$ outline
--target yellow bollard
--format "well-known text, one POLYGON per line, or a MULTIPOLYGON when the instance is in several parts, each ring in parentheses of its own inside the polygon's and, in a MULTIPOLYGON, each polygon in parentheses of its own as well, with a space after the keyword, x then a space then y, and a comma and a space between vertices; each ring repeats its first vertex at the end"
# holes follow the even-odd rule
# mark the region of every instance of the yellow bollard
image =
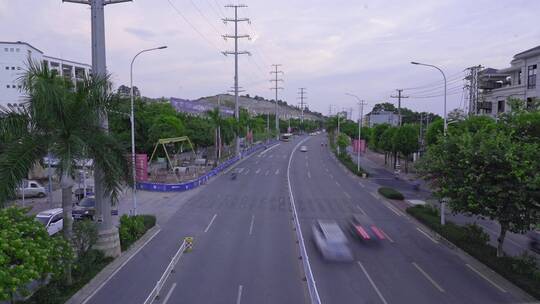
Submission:
POLYGON ((191 252, 193 248, 193 237, 185 237, 184 240, 186 246, 184 252, 191 252))

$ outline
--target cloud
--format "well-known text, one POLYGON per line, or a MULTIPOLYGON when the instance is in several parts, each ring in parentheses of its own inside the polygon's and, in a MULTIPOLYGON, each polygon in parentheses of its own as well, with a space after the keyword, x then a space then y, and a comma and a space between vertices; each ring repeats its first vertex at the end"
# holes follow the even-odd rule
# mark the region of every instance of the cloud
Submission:
POLYGON ((142 40, 148 40, 157 36, 157 34, 149 30, 144 29, 140 28, 127 27, 123 30, 126 32, 135 36, 136 37, 140 38, 142 40))

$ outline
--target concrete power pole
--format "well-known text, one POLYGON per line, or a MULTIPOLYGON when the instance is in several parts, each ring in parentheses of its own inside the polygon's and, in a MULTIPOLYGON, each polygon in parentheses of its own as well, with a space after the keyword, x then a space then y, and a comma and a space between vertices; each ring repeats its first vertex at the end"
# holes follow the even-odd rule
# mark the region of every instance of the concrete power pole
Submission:
POLYGON ((300 91, 297 93, 300 94, 299 100, 300 99, 301 118, 301 126, 303 129, 304 121, 304 110, 307 105, 304 100, 308 98, 305 96, 306 92, 306 88, 299 88, 300 91))
POLYGON ((397 89, 398 95, 396 96, 389 96, 392 98, 398 98, 398 126, 401 126, 402 124, 401 106, 401 99, 406 98, 410 98, 407 96, 403 96, 402 93, 403 89, 397 89))
MULTIPOLYGON (((232 5, 233 4, 224 6, 227 8, 234 8, 234 19, 230 18, 226 18, 222 19, 225 24, 228 22, 234 22, 235 28, 234 36, 227 34, 222 36, 226 40, 230 38, 234 39, 235 43, 235 47, 234 51, 226 51, 222 52, 225 56, 230 55, 234 55, 235 61, 234 91, 235 95, 235 116, 238 125, 239 119, 239 108, 238 95, 239 91, 238 86, 238 55, 243 55, 245 54, 250 55, 250 53, 246 51, 238 51, 238 39, 245 38, 250 38, 250 35, 238 35, 238 22, 250 22, 248 18, 238 18, 238 8, 244 8, 248 6, 243 4, 232 5)), ((237 124, 236 137, 236 155, 240 157, 239 129, 237 124)))
MULTIPOLYGON (((94 174, 94 188, 98 221, 102 222, 98 226, 98 233, 99 237, 97 242, 93 248, 103 251, 106 256, 116 257, 120 255, 120 246, 117 227, 113 227, 111 213, 111 204, 110 197, 105 193, 104 184, 104 176, 103 171, 96 167, 94 174)), ((104 12, 105 5, 126 2, 131 2, 131 0, 62 0, 66 2, 90 5, 91 11, 91 38, 92 60, 92 74, 101 77, 107 77, 106 62, 105 33, 104 12)), ((101 119, 101 127, 108 133, 108 117, 104 110, 101 119)), ((103 92, 104 96, 108 92, 103 92)))
POLYGON ((479 114, 478 104, 479 100, 478 76, 479 72, 482 67, 481 64, 477 66, 473 66, 466 69, 470 72, 467 78, 469 82, 467 86, 469 93, 469 107, 468 114, 471 115, 479 114))
POLYGON ((274 86, 270 89, 275 90, 275 123, 276 133, 277 131, 276 139, 279 140, 280 129, 279 126, 278 104, 278 90, 280 90, 284 89, 283 87, 279 87, 279 82, 283 82, 284 80, 278 78, 279 74, 283 74, 283 71, 278 70, 278 68, 282 65, 280 64, 272 64, 272 67, 274 67, 274 71, 271 71, 270 74, 274 74, 274 78, 269 81, 274 83, 274 86))

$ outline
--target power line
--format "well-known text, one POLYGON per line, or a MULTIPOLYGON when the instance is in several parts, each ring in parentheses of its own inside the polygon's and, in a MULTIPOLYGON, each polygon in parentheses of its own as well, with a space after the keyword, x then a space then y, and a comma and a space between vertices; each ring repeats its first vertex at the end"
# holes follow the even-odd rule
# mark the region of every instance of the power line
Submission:
POLYGON ((193 1, 194 0, 189 0, 192 5, 201 16, 208 25, 214 29, 214 30, 218 35, 218 36, 220 35, 220 31, 214 26, 206 16, 200 9, 193 1))
MULTIPOLYGON (((416 87, 404 88, 402 89, 407 91, 409 90, 413 90, 426 88, 434 86, 440 86, 445 84, 440 81, 437 81, 416 87)), ((456 78, 457 75, 459 79, 459 76, 458 75, 463 73, 463 71, 459 71, 458 73, 452 74, 447 77, 447 81, 449 81, 456 78)))

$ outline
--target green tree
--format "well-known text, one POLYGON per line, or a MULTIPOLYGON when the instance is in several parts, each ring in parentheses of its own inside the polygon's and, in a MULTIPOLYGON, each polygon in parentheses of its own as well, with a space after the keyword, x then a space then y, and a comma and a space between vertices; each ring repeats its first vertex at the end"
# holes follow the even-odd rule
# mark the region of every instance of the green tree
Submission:
POLYGON ((337 139, 337 144, 340 149, 340 154, 346 154, 346 148, 350 145, 350 141, 348 136, 346 134, 340 133, 337 139))
POLYGON ((452 211, 483 216, 499 222, 501 229, 498 239, 497 254, 501 257, 504 239, 507 231, 522 233, 530 229, 540 221, 540 147, 539 140, 529 142, 514 138, 507 127, 502 126, 496 129, 484 128, 474 132, 449 133, 446 138, 440 138, 438 142, 430 147, 427 154, 421 161, 419 167, 420 171, 425 178, 433 182, 436 188, 435 194, 441 198, 449 198, 452 211))
POLYGON ((438 119, 429 124, 429 125, 427 129, 425 137, 427 145, 429 146, 437 143, 439 139, 443 134, 444 122, 442 119, 438 119))
POLYGON ((45 280, 49 274, 54 278, 59 278, 63 276, 68 265, 72 263, 74 256, 71 246, 64 239, 56 237, 50 237, 44 227, 32 217, 26 215, 27 209, 9 207, 0 210, 0 301, 9 300, 13 301, 14 294, 27 294, 26 286, 34 280, 45 280))
POLYGON ((372 113, 377 113, 382 111, 386 111, 390 112, 397 113, 397 110, 394 104, 387 102, 383 102, 385 103, 381 103, 375 104, 375 105, 372 110, 372 113))
POLYGON ((381 139, 382 135, 387 129, 391 127, 389 124, 378 124, 373 127, 372 136, 372 146, 377 149, 385 151, 383 150, 381 139))
POLYGON ((395 167, 396 160, 395 154, 397 154, 397 150, 395 149, 394 140, 393 141, 394 136, 397 131, 397 127, 390 126, 383 132, 380 138, 379 143, 380 149, 384 152, 385 156, 385 165, 387 165, 389 156, 393 155, 394 157, 394 163, 393 165, 395 169, 395 167))
POLYGON ((104 94, 108 85, 107 79, 93 78, 78 82, 75 88, 69 79, 59 76, 44 64, 30 63, 29 68, 23 79, 23 86, 29 97, 28 103, 16 110, 12 109, 0 110, 0 132, 10 135, 14 140, 8 143, 0 158, 0 203, 5 203, 8 198, 14 196, 14 189, 28 173, 34 164, 50 153, 59 159, 58 172, 61 177, 62 201, 64 220, 64 235, 67 240, 71 240, 72 228, 72 195, 73 177, 76 172, 77 162, 83 159, 90 158, 94 160, 94 167, 99 167, 104 173, 104 190, 115 203, 125 181, 129 183, 129 166, 122 148, 114 138, 103 131, 100 125, 100 118, 109 105, 112 96, 104 94))
POLYGON ((408 174, 408 165, 409 159, 412 153, 417 152, 419 148, 418 131, 417 127, 413 125, 408 124, 398 128, 393 137, 394 146, 398 152, 402 154, 405 160, 405 170, 408 174))

